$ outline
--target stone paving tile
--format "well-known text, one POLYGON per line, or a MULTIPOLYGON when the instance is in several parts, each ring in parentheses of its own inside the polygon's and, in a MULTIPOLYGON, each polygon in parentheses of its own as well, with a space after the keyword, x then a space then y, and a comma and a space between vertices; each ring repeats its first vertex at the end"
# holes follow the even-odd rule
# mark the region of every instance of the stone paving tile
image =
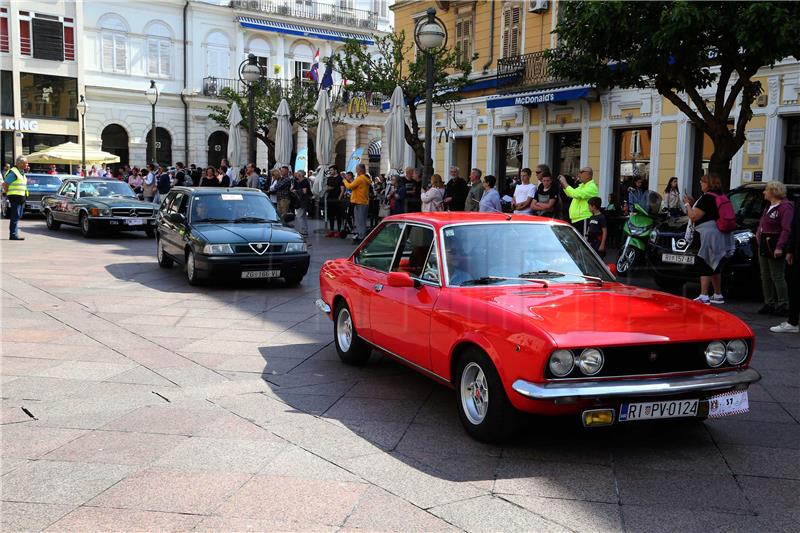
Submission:
POLYGON ((101 346, 97 347, 82 347, 78 350, 65 350, 63 346, 56 344, 44 344, 25 342, 10 342, 4 339, 2 344, 4 356, 13 356, 62 360, 107 362, 116 363, 125 363, 130 362, 124 356, 109 348, 101 346))
POLYGON ((244 355, 242 356, 227 356, 223 361, 218 364, 214 365, 215 369, 221 371, 246 372, 264 374, 285 373, 297 366, 300 361, 296 358, 274 357, 270 356, 266 361, 262 355, 244 355))
POLYGON ((781 449, 752 446, 723 445, 721 447, 723 455, 731 471, 736 474, 743 474, 779 478, 788 478, 800 480, 800 450, 790 449, 781 449))
POLYGON ((742 486, 748 499, 758 513, 774 513, 779 509, 784 513, 795 518, 796 523, 800 523, 800 480, 794 479, 781 479, 747 476, 738 476, 737 479, 742 486))
POLYGON ((277 477, 292 477, 330 481, 353 482, 362 482, 362 479, 337 465, 314 454, 295 446, 287 446, 263 468, 259 471, 258 475, 277 477))
POLYGON ((213 516, 204 519, 194 530, 204 532, 221 532, 228 533, 233 531, 237 532, 248 531, 260 532, 271 531, 279 532, 300 531, 307 533, 339 533, 344 531, 337 526, 329 526, 307 522, 282 522, 269 518, 261 519, 213 516))
POLYGON ((775 402, 749 401, 750 411, 737 415, 734 420, 740 421, 770 422, 788 424, 795 424, 798 422, 784 408, 779 402, 775 402))
POLYGON ((284 418, 284 421, 267 425, 268 429, 278 436, 321 456, 327 459, 337 461, 344 458, 356 457, 374 453, 381 449, 366 441, 348 429, 308 415, 299 418, 295 415, 290 414, 284 418))
POLYGON ((176 385, 161 375, 149 369, 142 366, 138 366, 134 368, 111 377, 107 381, 119 383, 128 383, 146 385, 152 385, 164 387, 170 387, 176 385))
MULTIPOLYGON (((673 533, 677 531, 688 533, 705 533, 711 531, 727 532, 738 531, 758 531, 750 528, 740 529, 740 525, 746 522, 751 517, 741 511, 735 512, 712 511, 700 508, 692 509, 690 513, 685 509, 673 509, 663 506, 651 506, 623 505, 621 508, 626 530, 633 533, 673 533)), ((767 529, 762 531, 780 531, 767 529)))
POLYGON ((27 357, 14 357, 4 356, 0 358, 0 369, 4 375, 29 375, 27 376, 36 375, 40 372, 57 365, 62 364, 56 360, 27 357))
POLYGON ((720 474, 697 474, 686 472, 673 472, 649 470, 630 470, 616 473, 616 478, 622 504, 655 505, 717 511, 750 511, 750 505, 732 475, 720 474), (712 499, 697 497, 705 494, 714 494, 712 499))
POLYGON ((38 531, 43 529, 71 511, 74 506, 36 503, 10 502, 4 501, 0 503, 0 531, 12 532, 17 531, 38 531))
POLYGON ((482 497, 459 501, 430 509, 431 513, 468 532, 496 532, 500 523, 504 531, 566 532, 570 529, 550 521, 519 506, 497 497, 489 496, 482 497))
POLYGON ((31 376, 23 376, 3 385, 3 395, 5 398, 26 400, 47 401, 60 400, 74 396, 85 390, 89 386, 89 382, 82 380, 76 380, 51 378, 31 376))
POLYGON ((328 412, 331 408, 340 399, 339 396, 328 395, 298 394, 280 390, 274 391, 279 398, 288 405, 300 411, 314 415, 321 415, 328 412))
POLYGON ((456 413, 451 410, 451 417, 448 422, 437 425, 412 423, 396 448, 401 453, 412 453, 416 451, 454 456, 469 455, 492 456, 496 457, 501 454, 502 448, 478 442, 470 438, 461 427, 456 413))
POLYGON ((131 369, 135 368, 135 364, 122 364, 98 362, 69 361, 60 364, 36 373, 36 375, 43 377, 49 377, 67 379, 76 379, 94 381, 104 381, 131 369))
POLYGON ((111 431, 92 431, 73 441, 60 447, 46 455, 44 459, 54 461, 68 461, 136 465, 146 465, 179 446, 188 437, 170 435, 111 431))
POLYGON ((161 405, 142 407, 119 418, 105 425, 102 429, 111 430, 187 435, 213 422, 216 418, 223 415, 223 411, 215 409, 183 408, 161 405))
POLYGON ((229 379, 220 373, 210 369, 195 365, 193 366, 183 366, 175 368, 167 367, 158 369, 159 374, 181 387, 191 387, 199 385, 215 384, 227 382, 229 379))
POLYGON ((616 504, 569 500, 554 498, 543 498, 531 496, 509 495, 502 495, 504 499, 522 507, 527 510, 548 520, 574 531, 609 532, 623 530, 620 507, 616 504))
POLYGON ((377 446, 385 450, 395 450, 403 437, 409 428, 409 424, 405 423, 384 422, 378 421, 364 421, 327 419, 333 424, 345 428, 368 442, 377 446))
POLYGON ((645 445, 615 450, 613 454, 617 469, 622 470, 642 468, 661 470, 681 471, 703 473, 718 473, 727 471, 725 459, 717 447, 712 443, 703 442, 695 444, 686 443, 678 448, 669 442, 662 445, 645 445))
POLYGON ((266 430, 252 422, 230 413, 226 412, 209 424, 193 431, 192 436, 215 438, 250 440, 263 441, 274 443, 282 443, 286 441, 275 436, 266 430))
POLYGON ((709 424, 709 431, 717 442, 724 444, 748 445, 779 448, 800 449, 800 424, 778 424, 766 422, 739 421, 734 418, 716 420, 713 424, 709 424))
POLYGON ((137 472, 118 483, 89 502, 93 506, 194 514, 209 514, 248 480, 249 476, 245 474, 208 470, 197 471, 160 468, 149 468, 137 472))
POLYGON ((419 409, 424 398, 416 400, 399 400, 368 398, 355 398, 343 397, 325 413, 325 417, 341 420, 372 421, 381 421, 397 423, 410 423, 419 409))
POLYGON ((110 509, 94 507, 81 507, 68 514, 50 526, 46 531, 73 531, 77 532, 96 531, 119 531, 138 532, 147 531, 172 532, 189 531, 199 524, 204 516, 184 514, 118 509, 110 509))
POLYGON ((431 532, 458 531, 458 529, 437 517, 375 486, 371 486, 364 493, 352 513, 346 520, 343 526, 344 530, 357 530, 395 532, 431 532))
POLYGON ((2 500, 15 501, 80 505, 104 491, 124 478, 134 469, 130 466, 72 462, 60 462, 39 460, 23 465, 2 477, 2 500))
POLYGON ((414 464, 420 465, 424 471, 437 476, 443 480, 468 483, 483 491, 489 492, 493 491, 501 459, 497 457, 474 455, 449 455, 415 450, 411 452, 397 452, 397 456, 414 464))
POLYGON ((3 458, 19 458, 36 459, 61 446, 78 438, 87 432, 80 430, 43 427, 35 422, 31 423, 5 425, 0 432, 0 446, 3 458))
POLYGON ((378 453, 336 461, 343 467, 370 482, 424 509, 460 500, 476 497, 488 493, 471 484, 443 479, 439 472, 413 459, 394 453, 378 453))
POLYGON ((596 465, 548 462, 502 458, 498 467, 494 491, 498 493, 615 503, 618 499, 615 488, 614 473, 610 467, 596 465))
POLYGON ((281 443, 266 442, 262 440, 246 440, 198 437, 192 437, 178 444, 155 461, 154 466, 181 469, 199 469, 222 470, 227 472, 256 473, 279 454, 288 444, 281 443))
POLYGON ((268 518, 282 522, 307 523, 327 525, 341 525, 350 514, 368 486, 366 484, 276 476, 257 476, 250 480, 219 508, 218 514, 228 517, 255 518, 268 518))
MULTIPOLYGON (((1 425, 32 422, 33 420, 30 416, 23 411, 21 405, 14 405, 12 406, 3 406, 0 410, 0 425, 1 425)), ((17 403, 23 403, 22 401, 17 403)))
POLYGON ((7 457, 0 455, 0 477, 16 469, 33 461, 21 458, 7 457))

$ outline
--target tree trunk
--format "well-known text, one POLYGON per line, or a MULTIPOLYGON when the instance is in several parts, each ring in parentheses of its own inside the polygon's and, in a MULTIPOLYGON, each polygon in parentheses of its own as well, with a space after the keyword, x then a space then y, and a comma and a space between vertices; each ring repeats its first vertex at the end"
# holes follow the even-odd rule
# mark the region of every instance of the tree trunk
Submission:
POLYGON ((708 172, 717 174, 722 182, 722 191, 730 191, 731 172, 730 165, 733 158, 741 147, 741 144, 735 141, 730 134, 712 138, 714 145, 714 150, 710 158, 709 167, 708 172))

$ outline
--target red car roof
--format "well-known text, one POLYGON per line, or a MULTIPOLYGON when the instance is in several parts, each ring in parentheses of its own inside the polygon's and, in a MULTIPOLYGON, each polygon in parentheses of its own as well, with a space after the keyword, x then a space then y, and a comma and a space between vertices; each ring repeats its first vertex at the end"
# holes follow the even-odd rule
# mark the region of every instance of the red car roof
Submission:
POLYGON ((481 222, 500 222, 504 221, 513 222, 530 222, 553 223, 566 225, 566 222, 546 217, 505 213, 448 212, 416 212, 412 213, 394 215, 384 218, 383 221, 403 221, 427 223, 437 227, 453 224, 481 222))

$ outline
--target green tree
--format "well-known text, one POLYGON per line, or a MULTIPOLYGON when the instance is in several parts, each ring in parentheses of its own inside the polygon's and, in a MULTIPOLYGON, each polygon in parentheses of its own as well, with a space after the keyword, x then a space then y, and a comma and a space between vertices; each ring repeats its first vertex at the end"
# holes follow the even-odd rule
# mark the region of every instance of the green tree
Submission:
MULTIPOLYGON (((316 125, 317 118, 314 108, 318 93, 315 85, 290 81, 264 78, 254 85, 254 111, 256 129, 255 133, 256 137, 267 145, 269 154, 274 157, 274 140, 269 137, 271 130, 275 125, 276 121, 275 113, 282 98, 286 98, 290 109, 290 123, 307 129, 316 125)), ((225 87, 220 91, 219 96, 225 103, 211 106, 210 118, 222 127, 229 128, 227 117, 231 107, 234 102, 238 105, 243 118, 241 125, 249 133, 249 112, 247 90, 240 93, 229 87, 225 87)))
MULTIPOLYGON (((405 124, 405 141, 412 147, 418 160, 424 160, 424 144, 420 136, 420 127, 416 112, 419 105, 423 105, 426 91, 426 63, 425 54, 415 54, 413 38, 407 38, 405 31, 376 38, 374 48, 370 48, 355 40, 347 41, 343 53, 333 57, 335 69, 348 81, 347 89, 355 92, 380 93, 389 98, 396 86, 401 86, 410 116, 411 125, 405 124)), ((458 50, 444 48, 434 55, 434 103, 439 105, 461 99, 461 90, 466 84, 472 69, 471 64, 478 56, 474 55, 471 61, 460 61, 458 50)))
POLYGON ((800 39, 797 35, 797 24, 800 19, 800 2, 723 2, 671 1, 665 2, 576 1, 561 3, 559 21, 555 30, 558 35, 558 47, 548 52, 550 72, 561 79, 593 84, 603 88, 654 88, 690 118, 699 131, 709 134, 714 146, 708 171, 718 173, 727 188, 730 178, 729 163, 745 142, 745 126, 752 116, 752 104, 762 90, 761 83, 752 78, 762 66, 771 66, 792 54, 800 60, 800 39), (707 103, 699 91, 717 83, 714 97, 707 103), (729 129, 729 118, 734 114, 735 128, 729 129), (733 111, 739 103, 738 115, 733 111))

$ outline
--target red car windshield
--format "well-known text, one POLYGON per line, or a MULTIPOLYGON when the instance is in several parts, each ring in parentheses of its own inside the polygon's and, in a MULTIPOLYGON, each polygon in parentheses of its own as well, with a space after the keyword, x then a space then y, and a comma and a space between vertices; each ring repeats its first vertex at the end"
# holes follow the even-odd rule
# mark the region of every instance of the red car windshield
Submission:
POLYGON ((572 227, 563 225, 527 223, 501 223, 497 224, 475 224, 445 227, 444 232, 445 260, 449 286, 459 286, 525 283, 524 279, 543 279, 550 283, 582 283, 592 281, 586 277, 611 281, 611 277, 595 254, 572 227))

